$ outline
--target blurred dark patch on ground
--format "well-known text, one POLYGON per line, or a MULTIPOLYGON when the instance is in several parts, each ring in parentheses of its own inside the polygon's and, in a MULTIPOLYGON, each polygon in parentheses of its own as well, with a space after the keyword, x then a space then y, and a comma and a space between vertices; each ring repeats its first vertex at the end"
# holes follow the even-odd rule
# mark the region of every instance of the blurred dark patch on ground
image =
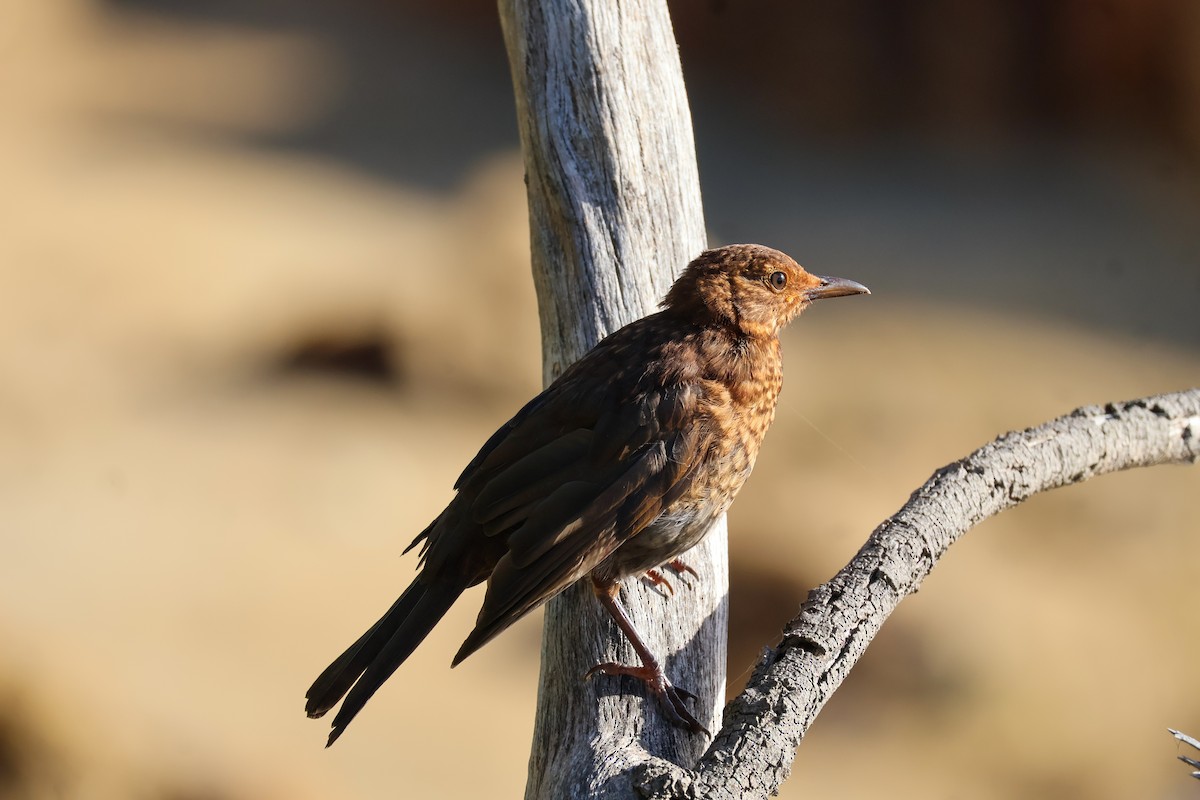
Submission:
POLYGON ((399 362, 392 340, 385 332, 378 330, 366 330, 351 333, 346 331, 314 331, 285 349, 279 356, 277 367, 281 373, 311 374, 362 380, 386 386, 400 386, 405 378, 403 366, 399 362))
POLYGON ((64 797, 69 795, 70 777, 67 763, 69 759, 56 752, 41 730, 35 713, 30 713, 18 689, 6 689, 0 693, 0 798, 21 798, 64 797))

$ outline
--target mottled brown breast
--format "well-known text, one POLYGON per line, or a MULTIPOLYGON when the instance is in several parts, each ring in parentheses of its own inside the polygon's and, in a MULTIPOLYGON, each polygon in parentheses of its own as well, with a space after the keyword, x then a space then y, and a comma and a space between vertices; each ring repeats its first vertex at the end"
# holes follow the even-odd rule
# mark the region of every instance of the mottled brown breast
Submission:
POLYGON ((694 401, 685 424, 704 427, 709 431, 705 453, 687 479, 687 485, 650 525, 621 545, 596 572, 604 577, 617 579, 640 574, 686 552, 704 537, 712 523, 729 508, 754 466, 763 438, 773 419, 782 380, 781 354, 778 339, 752 340, 729 336, 725 331, 703 331, 672 346, 673 374, 662 379, 685 382, 694 401))

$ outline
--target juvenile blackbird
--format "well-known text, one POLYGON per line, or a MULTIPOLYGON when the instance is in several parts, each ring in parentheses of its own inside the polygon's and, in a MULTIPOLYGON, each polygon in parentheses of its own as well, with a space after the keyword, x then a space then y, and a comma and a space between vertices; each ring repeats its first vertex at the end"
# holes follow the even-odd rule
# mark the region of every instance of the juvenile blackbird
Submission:
POLYGON ((486 594, 474 628, 452 661, 456 665, 519 619, 584 576, 644 662, 639 666, 601 664, 591 671, 644 679, 673 723, 703 731, 682 700, 691 694, 673 687, 618 602, 620 580, 653 571, 698 544, 716 518, 725 512, 750 472, 774 412, 783 377, 779 330, 814 300, 870 292, 855 281, 811 275, 784 253, 758 245, 736 245, 705 251, 676 280, 658 312, 627 325, 601 341, 495 433, 458 477, 454 500, 404 551, 421 543, 419 575, 389 610, 318 677, 307 693, 306 714, 317 719, 347 696, 332 724, 331 745, 385 680, 404 662, 466 588, 487 580, 486 594))

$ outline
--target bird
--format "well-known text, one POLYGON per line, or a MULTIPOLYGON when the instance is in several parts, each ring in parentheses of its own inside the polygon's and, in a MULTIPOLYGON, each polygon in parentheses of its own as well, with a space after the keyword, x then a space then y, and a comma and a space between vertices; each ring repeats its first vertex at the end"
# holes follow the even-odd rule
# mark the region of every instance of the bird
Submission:
POLYGON ((783 378, 780 330, 816 300, 871 292, 857 281, 811 274, 786 254, 763 245, 741 244, 706 250, 686 266, 663 299, 660 310, 608 334, 492 435, 458 477, 451 502, 403 551, 420 546, 417 576, 383 616, 320 674, 306 694, 306 715, 318 719, 343 700, 325 746, 331 746, 380 687, 412 653, 467 587, 488 583, 476 623, 451 662, 454 667, 515 622, 583 578, 641 658, 640 665, 598 664, 587 675, 627 675, 644 681, 671 722, 697 733, 705 731, 684 703, 695 695, 673 685, 634 627, 618 598, 623 579, 645 575, 658 584, 662 565, 686 570, 679 558, 704 537, 713 522, 725 512, 750 473, 774 413, 783 378))

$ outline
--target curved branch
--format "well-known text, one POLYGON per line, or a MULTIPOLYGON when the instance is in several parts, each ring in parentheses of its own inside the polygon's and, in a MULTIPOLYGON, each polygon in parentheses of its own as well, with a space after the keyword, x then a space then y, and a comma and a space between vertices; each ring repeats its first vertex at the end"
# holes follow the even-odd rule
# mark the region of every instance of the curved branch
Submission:
POLYGON ((644 796, 655 798, 765 798, 775 793, 790 771, 796 747, 819 712, 901 600, 915 591, 950 545, 978 523, 1039 493, 1115 471, 1168 463, 1196 463, 1200 458, 1200 388, 1133 401, 1082 408, 1038 427, 1006 434, 961 460, 939 469, 899 510, 876 529, 856 556, 831 581, 812 591, 797 616, 785 628, 783 642, 764 653, 745 691, 726 706, 723 727, 693 771, 658 759, 642 765, 633 780, 644 796))

